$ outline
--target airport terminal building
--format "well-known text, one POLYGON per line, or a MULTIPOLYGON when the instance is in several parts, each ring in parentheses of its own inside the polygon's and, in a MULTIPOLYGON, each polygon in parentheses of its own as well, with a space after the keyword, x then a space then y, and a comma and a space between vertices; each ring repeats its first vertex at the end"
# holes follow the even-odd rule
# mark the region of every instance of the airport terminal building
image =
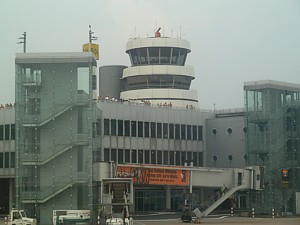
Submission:
MULTIPOLYGON (((289 84, 280 82, 280 85, 269 85, 270 81, 264 81, 265 86, 246 85, 244 90, 247 94, 246 109, 218 110, 200 110, 196 91, 190 89, 191 82, 195 77, 193 68, 184 64, 191 49, 188 41, 177 38, 169 38, 157 36, 150 38, 138 38, 129 40, 126 49, 131 61, 131 66, 104 66, 99 68, 99 93, 97 93, 97 62, 92 53, 25 53, 16 55, 16 104, 4 106, 0 111, 0 189, 7 197, 0 202, 1 209, 0 214, 8 214, 8 209, 15 206, 24 208, 42 224, 48 224, 52 209, 88 209, 96 211, 99 201, 97 181, 101 178, 93 166, 100 162, 111 162, 115 165, 168 166, 181 168, 185 166, 202 167, 234 167, 241 168, 248 164, 268 167, 267 160, 259 160, 254 157, 258 150, 260 159, 278 149, 272 143, 261 140, 253 151, 253 137, 263 132, 268 135, 268 113, 274 112, 263 110, 272 98, 280 99, 269 90, 277 89, 284 94, 287 89, 292 92, 294 108, 299 109, 299 96, 300 88, 296 85, 291 89, 289 84), (253 109, 253 98, 261 108, 254 108, 256 113, 249 114, 253 109), (257 147, 269 143, 268 148, 257 147)), ((150 185, 134 184, 134 211, 177 210, 184 205, 186 186, 173 184, 169 185, 154 184, 150 185)), ((279 181, 268 187, 268 192, 276 189, 276 196, 282 190, 286 190, 286 210, 295 211, 295 200, 291 197, 299 191, 300 185, 296 181, 300 176, 297 138, 299 128, 295 125, 293 129, 293 140, 294 158, 289 165, 275 164, 268 171, 269 175, 285 166, 293 172, 289 182, 293 183, 284 188, 279 181)), ((247 198, 250 192, 242 192, 236 196, 237 206, 241 208, 263 202, 265 197, 258 193, 251 193, 251 198, 247 198)), ((195 187, 193 191, 193 204, 198 205, 215 190, 195 187)), ((284 110, 286 105, 277 103, 276 108, 284 110)), ((288 145, 282 137, 281 149, 288 145)), ((273 198, 272 204, 276 205, 280 198, 273 198)), ((299 124, 297 115, 292 124, 299 124)), ((291 121, 286 116, 281 121, 291 121)), ((277 113, 278 118, 283 115, 277 113)))

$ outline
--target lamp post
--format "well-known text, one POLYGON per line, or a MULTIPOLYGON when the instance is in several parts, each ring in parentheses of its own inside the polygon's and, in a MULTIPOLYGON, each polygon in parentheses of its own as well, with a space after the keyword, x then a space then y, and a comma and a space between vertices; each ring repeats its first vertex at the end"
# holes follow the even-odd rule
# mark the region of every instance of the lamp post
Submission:
POLYGON ((23 35, 23 37, 19 37, 19 39, 24 40, 17 43, 18 44, 23 44, 23 53, 26 53, 26 32, 25 32, 21 35, 23 35))

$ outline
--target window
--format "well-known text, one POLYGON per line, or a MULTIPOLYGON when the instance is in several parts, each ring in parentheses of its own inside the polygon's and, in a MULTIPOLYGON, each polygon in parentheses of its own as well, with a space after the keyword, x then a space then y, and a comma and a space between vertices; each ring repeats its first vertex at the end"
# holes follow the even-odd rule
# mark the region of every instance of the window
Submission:
POLYGON ((177 64, 177 62, 179 54, 179 49, 177 48, 173 48, 172 50, 172 54, 171 63, 173 64, 177 64))
POLYGON ((168 48, 164 47, 159 50, 161 51, 160 58, 160 64, 170 64, 171 58, 170 60, 171 54, 171 48, 168 48))
POLYGON ((149 152, 150 154, 149 150, 145 150, 145 164, 150 164, 150 159, 149 152))
POLYGON ((82 91, 86 93, 87 95, 89 92, 89 68, 87 67, 80 67, 82 68, 77 68, 77 89, 78 91, 82 91))
POLYGON ((213 128, 212 130, 212 134, 215 135, 217 134, 217 132, 216 128, 213 128))
POLYGON ((156 138, 156 123, 155 122, 151 122, 151 138, 156 138))
POLYGON ((132 49, 130 52, 131 57, 132 61, 132 65, 134 66, 139 64, 139 60, 138 53, 137 49, 132 49))
POLYGON ((178 65, 184 65, 185 63, 186 58, 187 54, 187 50, 182 49, 181 48, 179 52, 178 65))
POLYGON ((199 167, 200 167, 204 165, 203 162, 203 152, 199 152, 198 155, 198 161, 199 167))
POLYGON ((2 125, 0 125, 0 140, 4 140, 4 134, 3 130, 4 126, 2 125))
POLYGON ((193 152, 193 166, 198 167, 197 154, 197 152, 193 152))
POLYGON ((197 127, 198 126, 194 125, 192 127, 193 138, 192 136, 193 140, 197 140, 197 127))
POLYGON ((168 124, 167 123, 163 123, 163 138, 167 139, 168 137, 168 124))
POLYGON ((10 160, 11 158, 10 164, 11 168, 15 168, 15 152, 11 152, 11 156, 10 160))
POLYGON ((169 137, 170 139, 174 139, 174 124, 169 124, 169 137))
POLYGON ((138 163, 141 164, 143 163, 143 150, 138 150, 138 163))
POLYGON ((203 140, 203 127, 202 126, 198 126, 198 140, 201 141, 203 140))
POLYGON ((157 164, 162 164, 162 151, 158 150, 157 153, 157 164))
POLYGON ((181 139, 185 140, 186 138, 186 125, 182 124, 181 125, 181 139))
POLYGON ((132 162, 133 163, 137 163, 137 150, 131 150, 131 154, 132 160, 131 158, 132 162))
POLYGON ((96 133, 97 135, 101 135, 101 120, 99 119, 97 119, 96 126, 96 133))
POLYGON ((232 128, 229 127, 227 130, 227 133, 230 134, 232 133, 232 128))
POLYGON ((144 125, 144 130, 145 132, 144 133, 145 137, 149 137, 149 122, 145 122, 144 125))
POLYGON ((168 156, 168 151, 164 151, 163 154, 163 164, 165 165, 169 165, 169 156, 168 158, 169 154, 168 156))
POLYGON ((111 134, 112 136, 116 136, 116 121, 117 120, 113 119, 111 121, 111 134))
POLYGON ((109 135, 109 119, 104 119, 104 135, 109 135))
POLYGON ((191 140, 192 136, 191 138, 191 125, 187 125, 187 140, 191 140))
POLYGON ((136 137, 137 136, 136 127, 136 121, 131 121, 131 135, 132 137, 136 137))
POLYGON ((175 153, 174 155, 175 152, 174 151, 170 151, 170 165, 174 165, 174 157, 175 153))
POLYGON ((156 151, 155 150, 151 150, 151 164, 156 164, 156 151))
POLYGON ((11 140, 15 140, 15 124, 11 124, 11 140))
POLYGON ((138 121, 138 137, 143 137, 143 122, 142 121, 138 121))
POLYGON ((175 160, 176 165, 180 165, 180 160, 181 156, 180 151, 176 151, 175 154, 175 158, 176 162, 175 160))
POLYGON ((123 163, 124 163, 123 153, 123 149, 118 149, 118 163, 122 164, 123 163))
POLYGON ((111 161, 116 162, 117 161, 116 150, 117 149, 111 149, 111 161))
POLYGON ((147 49, 145 48, 139 48, 138 50, 139 54, 140 58, 139 56, 140 62, 140 64, 148 64, 147 55, 147 49))
POLYGON ((9 152, 5 152, 4 154, 5 154, 4 162, 4 166, 5 168, 9 168, 9 161, 10 163, 9 156, 9 152))
POLYGON ((180 139, 180 125, 179 124, 175 124, 175 139, 180 139))
POLYGON ((219 158, 215 155, 214 154, 212 158, 213 162, 216 162, 218 159, 219 158))
POLYGON ((9 140, 10 138, 10 129, 8 128, 10 128, 9 124, 6 124, 5 127, 5 140, 9 140))
POLYGON ((3 161, 4 158, 3 155, 5 153, 1 152, 0 152, 0 168, 3 168, 3 164, 4 166, 3 161))
POLYGON ((151 47, 149 49, 148 47, 149 55, 150 64, 158 64, 159 62, 159 48, 155 47, 156 48, 151 47))
POLYGON ((157 138, 162 138, 162 123, 157 123, 157 138))
POLYGON ((233 160, 233 156, 232 155, 228 155, 227 159, 229 159, 227 160, 231 162, 233 160))
POLYGON ((125 136, 129 137, 130 135, 130 121, 129 120, 125 120, 125 136))
POLYGON ((192 152, 187 152, 187 162, 190 163, 192 162, 192 152))
POLYGON ((186 154, 186 152, 181 152, 181 161, 183 166, 185 162, 186 163, 189 163, 189 161, 187 161, 186 154))
POLYGON ((123 136, 123 120, 118 120, 118 136, 123 136))
POLYGON ((130 163, 130 151, 131 150, 127 149, 125 151, 125 161, 126 163, 130 163))

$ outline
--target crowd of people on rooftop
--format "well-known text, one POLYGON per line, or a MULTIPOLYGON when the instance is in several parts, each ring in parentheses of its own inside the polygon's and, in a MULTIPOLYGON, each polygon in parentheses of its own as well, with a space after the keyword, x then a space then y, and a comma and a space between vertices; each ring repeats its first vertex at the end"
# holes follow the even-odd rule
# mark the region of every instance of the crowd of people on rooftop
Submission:
POLYGON ((13 108, 15 106, 15 102, 14 104, 10 103, 5 103, 7 104, 2 104, 0 105, 0 109, 11 108, 13 108))
MULTIPOLYGON (((98 100, 109 102, 115 102, 131 104, 142 105, 155 106, 168 108, 172 108, 173 105, 172 102, 159 102, 161 103, 152 104, 151 101, 147 100, 129 99, 128 100, 122 99, 106 96, 98 96, 98 100)), ((191 105, 186 105, 186 109, 189 109, 194 110, 195 108, 195 106, 191 105)))

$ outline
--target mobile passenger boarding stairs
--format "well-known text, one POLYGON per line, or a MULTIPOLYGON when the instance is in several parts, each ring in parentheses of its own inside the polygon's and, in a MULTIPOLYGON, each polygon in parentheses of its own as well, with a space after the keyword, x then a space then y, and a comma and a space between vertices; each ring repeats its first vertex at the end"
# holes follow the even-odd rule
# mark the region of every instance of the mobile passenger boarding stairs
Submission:
MULTIPOLYGON (((193 187, 197 186, 202 187, 222 187, 204 202, 200 207, 196 208, 193 212, 196 217, 195 223, 200 223, 200 220, 209 214, 228 198, 236 192, 244 189, 261 190, 263 189, 264 169, 263 167, 256 166, 252 167, 248 167, 243 169, 230 168, 226 169, 206 168, 199 168, 199 170, 194 170, 191 174, 191 182, 193 187)), ((190 220, 183 220, 183 222, 191 222, 191 218, 190 220)), ((190 218, 192 216, 187 216, 190 218)))
POLYGON ((108 225, 133 225, 133 220, 130 214, 130 209, 133 203, 133 182, 131 178, 103 178, 101 182, 101 195, 98 215, 99 215, 102 223, 108 225))

